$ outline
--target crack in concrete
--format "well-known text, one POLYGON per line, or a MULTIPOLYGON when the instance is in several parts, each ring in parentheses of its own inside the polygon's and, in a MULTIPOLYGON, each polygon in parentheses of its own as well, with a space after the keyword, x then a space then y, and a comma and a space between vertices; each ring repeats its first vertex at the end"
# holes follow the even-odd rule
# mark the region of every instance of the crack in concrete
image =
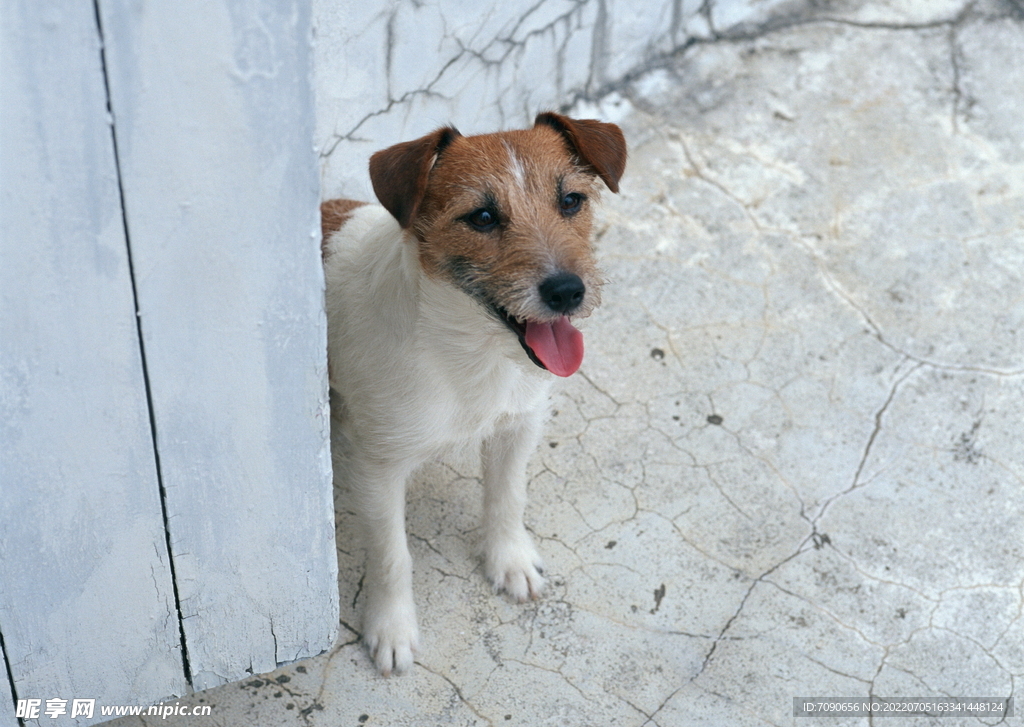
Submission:
POLYGON ((989 367, 971 366, 943 363, 912 354, 900 348, 886 339, 881 327, 872 318, 834 278, 825 263, 815 249, 800 236, 789 235, 792 239, 810 255, 829 290, 856 312, 868 327, 874 338, 891 351, 919 365, 926 365, 934 369, 962 373, 977 373, 1000 377, 1014 378, 1024 375, 1024 367, 1017 369, 998 369, 989 367))
MULTIPOLYGON (((883 644, 872 639, 860 629, 844 622, 841 618, 820 604, 808 598, 790 590, 773 581, 765 580, 765 582, 774 587, 779 591, 804 603, 813 609, 824 615, 835 623, 843 628, 856 634, 860 639, 866 643, 879 648, 885 648, 892 645, 883 644)), ((910 636, 905 640, 898 643, 902 644, 909 640, 910 636)), ((911 634, 916 633, 913 630, 911 634)))
POLYGON ((424 545, 431 551, 447 562, 450 562, 448 558, 426 538, 420 536, 410 531, 408 537, 424 545))
MULTIPOLYGON (((518 40, 514 37, 528 17, 543 5, 548 0, 540 0, 518 19, 514 26, 505 34, 492 40, 478 51, 464 45, 461 40, 455 39, 461 49, 482 63, 485 68, 502 66, 515 51, 525 51, 528 42, 534 38, 554 33, 561 25, 565 27, 565 36, 560 45, 558 53, 563 56, 574 31, 582 28, 582 12, 590 2, 596 2, 600 4, 603 0, 573 0, 576 5, 544 25, 529 31, 518 40), (504 50, 497 59, 488 58, 487 54, 496 45, 504 45, 504 50)), ((562 73, 561 64, 556 64, 556 73, 562 73)), ((562 88, 561 81, 556 86, 562 88)))
POLYGON ((870 684, 870 680, 840 671, 809 655, 803 653, 802 657, 826 670, 839 676, 853 680, 862 682, 866 684, 870 684))
POLYGON ((431 96, 446 99, 444 95, 433 90, 442 80, 450 68, 467 57, 473 58, 482 64, 485 69, 504 65, 515 51, 525 51, 526 45, 532 38, 554 32, 560 26, 566 26, 566 37, 562 42, 558 52, 563 55, 572 36, 574 22, 578 31, 582 26, 580 17, 585 7, 591 2, 603 3, 603 0, 574 0, 574 6, 545 25, 527 32, 519 41, 513 37, 530 15, 547 1, 540 0, 522 15, 506 35, 491 39, 481 50, 474 50, 462 42, 459 38, 446 35, 458 45, 459 51, 446 61, 431 80, 422 88, 409 90, 396 99, 391 92, 392 72, 392 58, 394 47, 394 25, 398 12, 397 8, 390 13, 386 26, 386 70, 388 102, 385 107, 367 113, 345 133, 336 132, 332 135, 333 143, 319 154, 321 159, 329 158, 341 141, 369 141, 355 135, 369 119, 391 112, 395 107, 409 104, 419 96, 431 96), (488 52, 498 45, 504 45, 504 52, 496 59, 488 58, 488 52))
POLYGON ((416 89, 405 93, 397 99, 389 98, 387 105, 382 109, 375 110, 366 114, 343 135, 336 132, 332 135, 333 141, 329 148, 320 152, 320 158, 325 159, 331 156, 341 141, 370 141, 370 139, 361 138, 356 136, 356 132, 368 121, 373 118, 390 112, 395 106, 407 104, 413 99, 420 96, 436 97, 446 99, 442 94, 433 92, 433 86, 439 82, 445 71, 462 57, 461 53, 448 61, 435 78, 422 89, 416 89))
MULTIPOLYGON (((668 137, 678 143, 692 171, 692 175, 716 189, 740 208, 752 226, 760 235, 775 234, 794 241, 811 256, 828 289, 858 314, 881 344, 896 353, 919 364, 924 364, 939 370, 976 373, 1004 377, 1016 377, 1024 375, 1024 367, 1003 369, 990 367, 944 363, 913 354, 900 348, 887 339, 882 329, 871 316, 836 280, 819 254, 807 240, 807 236, 784 229, 764 226, 751 209, 751 205, 710 174, 697 162, 683 133, 676 128, 668 133, 668 137)), ((768 282, 775 273, 774 266, 760 286, 765 292, 765 305, 762 309, 763 334, 758 349, 763 346, 769 327, 766 318, 769 309, 768 282)), ((949 25, 952 34, 967 15, 966 9, 953 20, 934 24, 938 26, 949 25)), ((667 331, 671 330, 653 320, 653 316, 647 311, 653 322, 667 331)), ((759 287, 748 281, 729 281, 759 287)), ((955 76, 959 88, 959 69, 957 65, 955 76)), ((701 263, 701 268, 713 273, 717 273, 701 263)), ((752 354, 749 361, 756 360, 757 356, 752 354)), ((926 28, 932 25, 926 24, 919 27, 926 28)), ((867 27, 876 27, 871 24, 863 24, 867 27)), ((668 342, 671 347, 671 335, 668 342)))
POLYGON ((425 671, 445 681, 453 690, 462 704, 463 704, 476 716, 492 727, 494 727, 494 723, 476 708, 474 704, 465 697, 461 688, 450 678, 446 675, 417 660, 413 663, 425 671))
POLYGON ((952 103, 951 126, 953 135, 959 135, 959 125, 960 105, 963 99, 963 92, 961 86, 961 56, 962 52, 959 46, 957 36, 958 24, 950 24, 948 34, 948 40, 950 48, 950 63, 952 71, 952 103))
POLYGON ((905 588, 924 600, 933 602, 936 609, 940 603, 941 598, 937 598, 909 584, 881 577, 862 568, 856 559, 831 545, 831 551, 844 560, 863 578, 877 583, 895 586, 905 588))
MULTIPOLYGON (((860 478, 876 438, 882 428, 882 420, 888 408, 894 399, 901 384, 924 365, 919 363, 907 371, 894 382, 885 401, 874 415, 874 428, 869 436, 864 448, 854 476, 853 481, 848 489, 836 496, 838 497, 848 493, 861 486, 860 478)), ((822 507, 817 521, 827 508, 831 501, 836 498, 830 498, 822 507)))
MULTIPOLYGON (((773 572, 807 550, 801 546, 793 553, 780 561, 754 579, 741 600, 737 608, 727 621, 712 644, 709 650, 705 655, 700 668, 690 681, 695 682, 704 672, 710 663, 719 643, 723 641, 726 633, 742 612, 747 601, 757 585, 773 572)), ((767 581, 771 586, 776 584, 767 581)))
MULTIPOLYGON (((920 23, 863 22, 829 15, 808 15, 795 14, 775 16, 760 24, 741 23, 724 31, 718 30, 714 19, 714 0, 704 0, 696 13, 704 18, 710 31, 709 37, 691 36, 667 51, 654 54, 621 77, 598 87, 575 92, 571 102, 562 106, 563 112, 582 101, 592 101, 617 92, 635 102, 629 92, 629 86, 643 76, 655 70, 663 70, 675 64, 694 48, 721 43, 732 44, 757 40, 773 34, 800 27, 817 24, 835 24, 870 30, 913 31, 929 30, 958 25, 966 21, 976 4, 976 0, 967 1, 959 12, 948 18, 920 23)), ((1019 9, 1018 0, 1005 0, 1019 9)))
MULTIPOLYGON (((562 672, 561 668, 557 669, 530 662, 520 659, 509 658, 507 661, 526 667, 557 675, 569 686, 573 689, 586 701, 591 701, 592 696, 587 693, 569 677, 562 672)), ((650 720, 651 716, 624 697, 609 691, 605 692, 645 717, 650 720)))

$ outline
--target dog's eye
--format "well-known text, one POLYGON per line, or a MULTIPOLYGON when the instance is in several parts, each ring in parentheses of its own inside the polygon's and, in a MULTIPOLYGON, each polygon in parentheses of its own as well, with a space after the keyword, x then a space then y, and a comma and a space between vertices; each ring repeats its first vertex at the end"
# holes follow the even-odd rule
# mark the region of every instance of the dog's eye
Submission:
POLYGON ((568 216, 576 214, 580 209, 585 198, 582 194, 573 192, 564 195, 560 201, 560 209, 563 215, 568 216))
POLYGON ((487 208, 479 208, 463 218, 468 224, 478 231, 485 232, 492 230, 497 224, 498 220, 495 212, 487 208))

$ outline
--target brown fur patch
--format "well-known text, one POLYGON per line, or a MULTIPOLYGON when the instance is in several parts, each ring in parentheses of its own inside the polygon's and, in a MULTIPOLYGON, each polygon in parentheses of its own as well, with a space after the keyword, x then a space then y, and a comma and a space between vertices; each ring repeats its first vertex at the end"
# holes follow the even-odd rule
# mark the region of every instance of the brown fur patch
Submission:
POLYGON ((359 201, 344 199, 334 199, 323 202, 320 206, 322 234, 322 252, 326 254, 326 245, 330 235, 340 229, 349 218, 355 209, 367 203, 359 201))

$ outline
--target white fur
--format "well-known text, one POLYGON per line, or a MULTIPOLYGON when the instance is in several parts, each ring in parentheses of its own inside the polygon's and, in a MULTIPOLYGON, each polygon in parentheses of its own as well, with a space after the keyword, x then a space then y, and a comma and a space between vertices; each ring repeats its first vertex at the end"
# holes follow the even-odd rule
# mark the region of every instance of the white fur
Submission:
POLYGON ((505 142, 504 145, 509 157, 509 168, 517 185, 520 190, 525 192, 526 188, 526 172, 522 161, 516 153, 511 144, 505 142))
POLYGON ((537 596, 543 587, 540 558, 522 522, 526 498, 525 466, 538 441, 553 377, 530 362, 514 334, 465 293, 428 277, 418 263, 416 243, 381 206, 371 205, 357 208, 345 225, 328 239, 325 261, 331 385, 343 401, 333 417, 345 443, 337 474, 352 490, 355 508, 365 530, 367 560, 364 638, 381 674, 410 669, 419 638, 412 592, 412 567, 404 526, 406 479, 426 460, 453 444, 475 439, 482 443, 485 487, 483 533, 484 571, 494 586, 520 601, 537 596))

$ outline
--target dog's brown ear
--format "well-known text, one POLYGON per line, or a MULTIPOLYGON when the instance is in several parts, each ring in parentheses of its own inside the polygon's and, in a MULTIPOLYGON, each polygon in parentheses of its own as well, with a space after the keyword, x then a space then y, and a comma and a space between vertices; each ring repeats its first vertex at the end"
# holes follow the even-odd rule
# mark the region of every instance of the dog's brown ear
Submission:
POLYGON ((451 126, 441 128, 419 139, 398 144, 373 154, 368 165, 374 191, 379 201, 396 219, 402 228, 409 227, 416 215, 426 189, 429 174, 438 155, 461 133, 451 126))
POLYGON ((612 192, 618 192, 618 183, 625 169, 627 153, 625 140, 621 130, 617 125, 593 120, 575 120, 553 112, 543 112, 536 117, 535 125, 547 125, 560 132, 566 139, 582 163, 592 168, 601 178, 612 192))

